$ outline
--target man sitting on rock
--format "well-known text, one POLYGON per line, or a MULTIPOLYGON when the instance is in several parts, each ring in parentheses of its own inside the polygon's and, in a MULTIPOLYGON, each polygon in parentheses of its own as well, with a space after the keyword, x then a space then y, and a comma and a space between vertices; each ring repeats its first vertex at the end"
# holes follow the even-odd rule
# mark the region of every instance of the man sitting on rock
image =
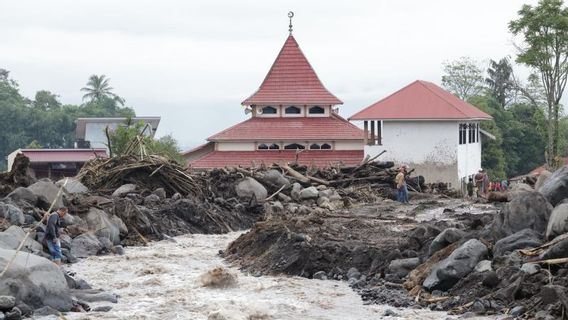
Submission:
POLYGON ((53 212, 48 216, 45 236, 45 240, 52 257, 52 260, 58 265, 60 265, 62 256, 61 251, 61 247, 59 238, 60 234, 59 233, 60 219, 64 217, 67 214, 68 210, 66 207, 61 207, 55 212, 53 212))

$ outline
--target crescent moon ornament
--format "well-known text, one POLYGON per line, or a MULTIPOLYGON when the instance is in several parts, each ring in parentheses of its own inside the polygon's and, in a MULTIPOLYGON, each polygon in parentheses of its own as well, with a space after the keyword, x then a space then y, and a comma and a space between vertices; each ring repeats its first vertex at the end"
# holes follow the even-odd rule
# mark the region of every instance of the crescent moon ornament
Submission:
POLYGON ((292 21, 293 16, 294 18, 294 13, 291 11, 288 12, 289 22, 290 20, 289 25, 289 32, 291 36, 293 30, 292 21))

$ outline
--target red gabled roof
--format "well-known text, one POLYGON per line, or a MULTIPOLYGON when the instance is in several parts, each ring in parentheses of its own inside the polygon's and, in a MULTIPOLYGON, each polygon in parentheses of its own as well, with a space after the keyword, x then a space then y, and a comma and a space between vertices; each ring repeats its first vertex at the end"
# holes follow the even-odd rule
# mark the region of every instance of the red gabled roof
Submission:
POLYGON ((320 167, 329 167, 337 164, 354 165, 359 165, 364 158, 364 150, 348 151, 318 150, 305 150, 297 154, 295 150, 286 150, 268 151, 214 151, 199 159, 189 164, 191 168, 212 168, 235 167, 253 167, 265 164, 265 165, 289 163, 294 163, 297 155, 299 163, 304 165, 320 167))
POLYGON ((425 120, 429 119, 442 120, 491 120, 491 116, 436 85, 430 82, 417 80, 389 96, 379 101, 357 113, 348 119, 353 120, 425 120))
POLYGON ((209 141, 248 140, 273 140, 277 141, 284 140, 297 140, 301 141, 312 140, 356 140, 364 138, 364 133, 361 129, 334 113, 331 117, 253 117, 208 138, 209 141))
POLYGON ((287 39, 284 45, 260 87, 257 91, 241 103, 245 105, 262 104, 260 105, 279 104, 316 104, 333 105, 342 104, 342 102, 325 88, 302 52, 298 44, 291 34, 287 39))

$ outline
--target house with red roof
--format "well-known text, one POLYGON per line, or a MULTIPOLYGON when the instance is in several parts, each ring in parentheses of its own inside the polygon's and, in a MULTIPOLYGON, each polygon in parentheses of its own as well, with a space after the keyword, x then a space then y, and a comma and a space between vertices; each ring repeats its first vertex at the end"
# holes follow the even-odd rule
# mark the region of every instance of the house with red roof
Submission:
POLYGON ((385 154, 381 156, 381 160, 389 160, 399 164, 405 164, 416 170, 416 174, 423 175, 427 182, 444 182, 455 188, 460 188, 460 183, 476 172, 481 168, 481 134, 491 135, 480 129, 480 122, 493 119, 489 115, 457 97, 431 82, 418 80, 353 115, 349 119, 353 121, 362 121, 365 133, 365 153, 372 156, 386 150, 385 154))
POLYGON ((183 153, 190 167, 194 168, 243 167, 252 167, 264 164, 269 165, 273 163, 297 163, 318 167, 326 167, 338 164, 353 165, 360 163, 364 157, 364 138, 362 130, 339 115, 335 107, 344 103, 324 87, 324 86, 301 50, 291 31, 280 52, 258 90, 241 103, 245 108, 245 113, 250 114, 250 118, 218 133, 208 138, 206 144, 183 153))

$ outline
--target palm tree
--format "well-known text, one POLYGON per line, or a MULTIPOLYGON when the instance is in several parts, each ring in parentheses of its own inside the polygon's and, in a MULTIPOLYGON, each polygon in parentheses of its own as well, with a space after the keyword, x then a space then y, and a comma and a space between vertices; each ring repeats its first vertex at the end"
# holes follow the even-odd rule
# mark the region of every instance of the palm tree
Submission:
POLYGON ((88 99, 91 101, 99 101, 104 98, 109 98, 114 100, 120 104, 120 105, 124 105, 124 99, 112 92, 113 88, 109 84, 110 78, 108 78, 104 75, 91 75, 87 83, 86 87, 80 88, 81 91, 86 92, 83 96, 83 100, 88 99))

